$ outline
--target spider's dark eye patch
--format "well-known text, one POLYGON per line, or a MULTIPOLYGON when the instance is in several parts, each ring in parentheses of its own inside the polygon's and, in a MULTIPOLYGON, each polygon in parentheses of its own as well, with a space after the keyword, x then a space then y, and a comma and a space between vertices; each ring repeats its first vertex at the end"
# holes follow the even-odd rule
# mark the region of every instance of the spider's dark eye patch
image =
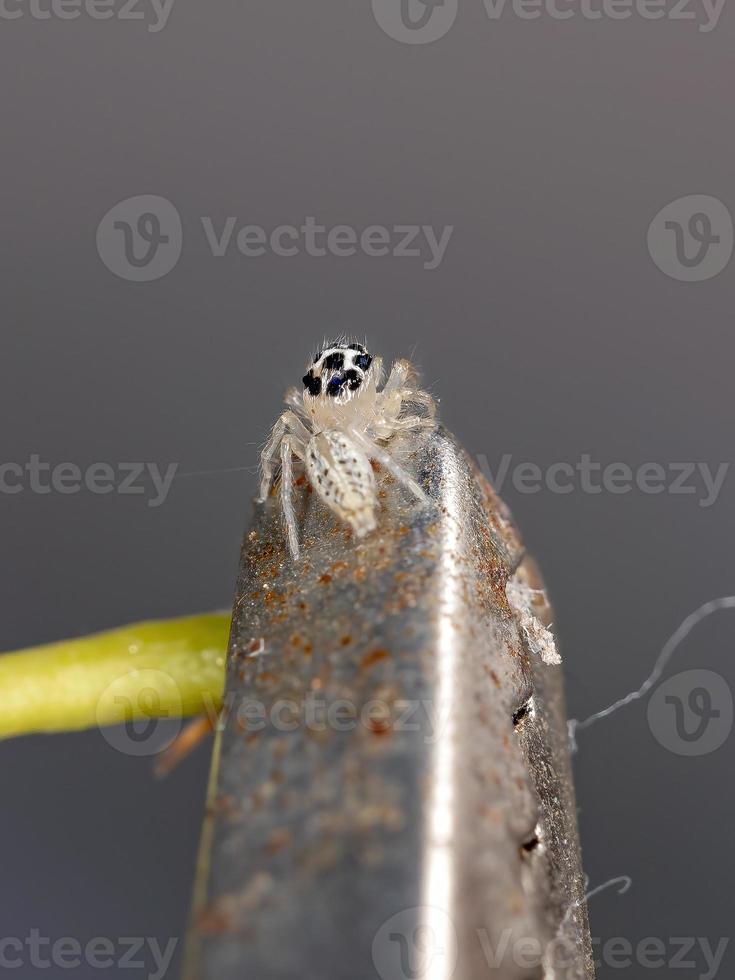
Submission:
POLYGON ((358 389, 363 381, 355 370, 350 369, 345 372, 344 376, 345 382, 347 382, 349 390, 353 391, 358 389))
POLYGON ((318 377, 314 377, 311 373, 307 373, 302 379, 305 387, 311 396, 318 396, 321 392, 321 379, 318 377))
POLYGON ((325 359, 322 366, 322 370, 334 371, 341 370, 344 366, 344 355, 340 353, 330 353, 325 359))
POLYGON ((326 391, 327 395, 334 397, 338 396, 346 382, 346 378, 335 375, 335 376, 331 378, 327 385, 326 391))
POLYGON ((358 343, 354 343, 349 345, 349 349, 357 351, 363 354, 367 354, 366 348, 362 345, 358 343))
POLYGON ((372 361, 372 357, 368 353, 364 353, 354 358, 354 365, 364 371, 368 369, 372 361))

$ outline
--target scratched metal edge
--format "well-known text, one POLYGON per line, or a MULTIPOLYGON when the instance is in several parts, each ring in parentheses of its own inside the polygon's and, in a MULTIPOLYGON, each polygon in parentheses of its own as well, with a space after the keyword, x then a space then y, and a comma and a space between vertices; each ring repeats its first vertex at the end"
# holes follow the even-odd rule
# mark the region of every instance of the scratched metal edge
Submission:
MULTIPOLYGON (((557 668, 542 668, 529 656, 533 668, 526 682, 529 690, 536 690, 540 708, 530 725, 525 726, 519 740, 530 778, 540 802, 543 843, 522 873, 536 883, 541 915, 546 917, 550 935, 561 933, 577 949, 582 945, 583 957, 577 955, 574 967, 560 973, 546 968, 544 976, 550 978, 592 977, 589 938, 586 926, 573 790, 567 749, 562 733, 565 729, 561 673, 557 668), (553 870, 558 875, 562 873, 561 894, 549 894, 543 879, 553 870), (565 906, 568 912, 570 896, 581 903, 565 923, 563 915, 565 906), (550 794, 559 797, 565 804, 555 810, 543 799, 550 794), (551 772, 552 778, 539 779, 539 771, 551 772)), ((457 447, 451 437, 442 432, 436 435, 437 444, 449 440, 471 469, 476 485, 484 496, 483 507, 489 522, 493 548, 509 574, 524 560, 524 550, 507 508, 500 502, 464 451, 457 447)), ((201 921, 211 872, 211 844, 215 834, 216 786, 222 769, 213 766, 210 782, 210 798, 200 854, 193 922, 201 921)), ((231 675, 232 665, 242 653, 242 625, 244 588, 248 586, 247 555, 255 530, 245 537, 228 661, 231 675)), ((307 503, 301 513, 302 522, 306 517, 305 533, 307 550, 325 534, 335 535, 334 520, 307 503)), ((202 949, 195 924, 191 930, 187 959, 187 979, 199 980, 202 949)), ((254 525, 282 537, 276 501, 270 500, 265 511, 257 509, 254 525)), ((395 507, 404 519, 407 512, 404 502, 402 511, 394 491, 388 488, 386 507, 395 507)), ((275 547, 277 562, 289 564, 284 554, 275 547)), ((342 552, 355 546, 346 534, 342 552)), ((424 465, 424 483, 431 482, 427 474, 431 467, 424 465)), ((217 751, 222 747, 222 736, 218 734, 217 751)), ((206 980, 219 974, 209 972, 206 980)), ((423 464, 431 453, 427 449, 423 464)))
MULTIPOLYGON (((562 666, 544 667, 538 657, 534 661, 534 711, 518 727, 519 740, 541 807, 539 826, 542 843, 535 860, 534 874, 547 876, 556 883, 547 906, 550 926, 554 928, 554 954, 546 965, 545 980, 554 980, 561 975, 595 978, 594 961, 585 894, 587 889, 577 822, 577 806, 567 728, 562 666), (554 968, 554 958, 563 964, 580 945, 584 954, 577 973, 554 968)), ((518 574, 533 588, 546 590, 537 562, 527 554, 519 566, 518 574)), ((548 600, 539 618, 548 627, 554 620, 552 607, 548 600)))
POLYGON ((182 972, 182 980, 197 980, 201 953, 201 938, 196 923, 206 903, 215 825, 214 816, 214 804, 217 794, 222 745, 222 730, 218 727, 215 733, 208 777, 203 819, 195 865, 194 882, 188 920, 182 972))
MULTIPOLYGON (((195 925, 206 903, 215 827, 215 801, 217 796, 222 750, 222 725, 219 719, 214 734, 204 804, 204 813, 195 863, 194 880, 187 924, 181 980, 197 980, 201 955, 201 937, 195 925)), ((233 611, 228 638, 228 655, 233 646, 233 611)), ((233 609, 237 600, 236 594, 233 601, 233 609)))

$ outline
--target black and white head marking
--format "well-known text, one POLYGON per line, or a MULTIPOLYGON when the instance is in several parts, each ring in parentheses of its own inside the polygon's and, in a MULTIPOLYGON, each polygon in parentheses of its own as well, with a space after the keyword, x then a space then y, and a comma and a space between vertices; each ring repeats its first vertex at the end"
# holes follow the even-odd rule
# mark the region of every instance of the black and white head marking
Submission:
POLYGON ((335 342, 328 345, 316 354, 310 367, 303 379, 305 392, 314 397, 332 398, 346 400, 352 397, 361 387, 373 359, 364 346, 358 343, 339 343, 335 342))

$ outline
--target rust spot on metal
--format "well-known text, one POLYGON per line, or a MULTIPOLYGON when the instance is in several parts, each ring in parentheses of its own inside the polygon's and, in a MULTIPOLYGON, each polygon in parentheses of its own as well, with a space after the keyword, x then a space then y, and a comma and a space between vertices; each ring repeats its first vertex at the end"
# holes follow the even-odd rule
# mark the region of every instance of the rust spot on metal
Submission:
POLYGON ((379 718, 369 717, 366 721, 366 727, 374 736, 384 736, 392 732, 392 726, 390 718, 379 718))
POLYGON ((325 573, 319 577, 318 582, 324 585, 328 585, 332 581, 332 577, 329 573, 325 573))
POLYGON ((268 605, 276 603, 280 604, 284 604, 286 601, 286 596, 282 593, 267 591, 264 597, 264 602, 268 605))
POLYGON ((258 685, 278 685, 280 676, 270 671, 263 671, 256 676, 255 680, 258 685))
POLYGON ((235 803, 232 796, 223 794, 217 796, 210 802, 206 806, 206 811, 208 814, 215 815, 229 814, 233 812, 235 808, 235 803))
POLYGON ((361 661, 361 667, 367 669, 371 667, 375 664, 389 657, 391 655, 385 649, 376 649, 364 655, 361 661))
POLYGON ((270 855, 274 855, 288 847, 292 841, 292 836, 291 831, 287 828, 278 828, 270 833, 265 849, 266 854, 270 855))
POLYGON ((235 910, 236 902, 233 896, 223 895, 215 901, 204 907, 197 917, 196 928, 203 936, 214 936, 233 931, 235 923, 235 910))

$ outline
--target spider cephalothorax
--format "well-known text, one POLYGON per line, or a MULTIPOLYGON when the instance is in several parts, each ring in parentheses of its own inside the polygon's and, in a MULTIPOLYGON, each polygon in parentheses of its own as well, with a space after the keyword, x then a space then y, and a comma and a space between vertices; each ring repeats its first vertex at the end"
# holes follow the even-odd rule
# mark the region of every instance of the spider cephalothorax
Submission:
POLYGON ((312 364, 303 379, 305 392, 312 397, 329 397, 344 401, 352 397, 362 386, 373 359, 364 346, 357 343, 333 343, 318 352, 314 357, 312 364))
POLYGON ((322 501, 361 537, 375 528, 378 498, 371 460, 377 461, 422 503, 429 501, 425 492, 384 445, 399 431, 410 431, 434 424, 435 405, 430 395, 418 388, 416 374, 409 361, 400 360, 395 363, 385 384, 381 388, 382 362, 359 343, 335 342, 324 346, 315 356, 303 379, 304 390, 289 389, 285 399, 289 409, 279 418, 261 455, 261 484, 259 501, 266 501, 274 476, 276 456, 280 453, 281 471, 281 501, 292 555, 298 558, 299 548, 296 521, 292 503, 293 483, 293 457, 303 462, 307 478, 322 501))

